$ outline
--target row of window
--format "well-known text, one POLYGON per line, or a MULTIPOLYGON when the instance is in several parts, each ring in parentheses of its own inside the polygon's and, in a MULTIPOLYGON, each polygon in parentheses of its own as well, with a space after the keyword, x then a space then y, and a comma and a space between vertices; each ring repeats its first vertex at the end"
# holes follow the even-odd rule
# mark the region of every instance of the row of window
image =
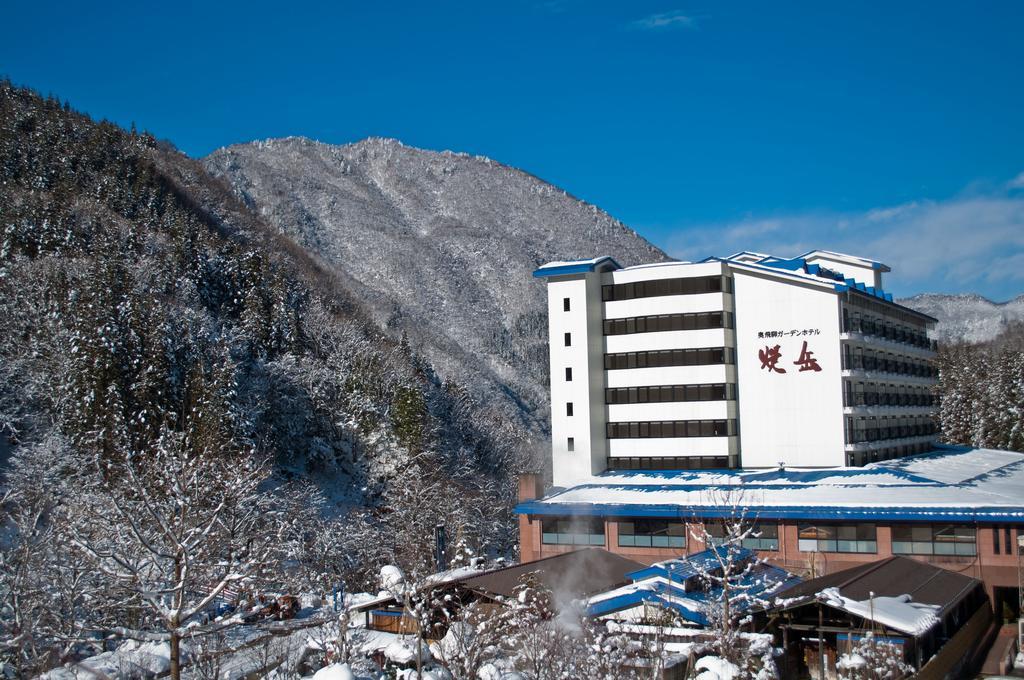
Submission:
POLYGON ((929 442, 919 442, 912 444, 905 444, 863 451, 851 452, 847 454, 847 465, 852 466, 861 466, 872 463, 924 453, 933 450, 933 445, 929 442))
POLYGON ((856 291, 851 290, 844 301, 843 310, 849 310, 848 318, 868 318, 885 323, 902 326, 918 333, 923 333, 929 321, 925 316, 913 310, 891 303, 882 301, 872 296, 856 291))
POLYGON ((723 469, 736 466, 731 464, 727 456, 617 456, 606 458, 606 467, 610 470, 674 470, 723 469))
POLYGON ((729 312, 715 311, 711 312, 669 314, 622 318, 605 320, 603 326, 604 336, 669 331, 679 331, 730 328, 734 328, 733 315, 729 312))
POLYGON ((844 406, 850 407, 863 406, 898 406, 915 407, 934 406, 938 404, 938 396, 930 392, 927 388, 895 387, 890 387, 859 383, 847 382, 844 394, 844 406))
MULTIPOLYGON (((975 527, 967 525, 941 524, 892 525, 892 550, 893 554, 956 556, 975 556, 977 552, 975 527)), ((878 553, 877 527, 871 523, 827 524, 801 523, 798 527, 798 549, 803 552, 858 553, 878 553)), ((618 546, 623 547, 650 547, 685 548, 687 540, 686 523, 677 521, 641 518, 618 521, 618 546)), ((542 519, 542 542, 546 544, 605 545, 605 527, 602 518, 582 517, 542 519)), ((779 550, 779 526, 773 523, 758 524, 742 542, 744 547, 756 550, 779 550)), ((721 521, 704 525, 710 545, 720 544, 727 539, 727 529, 721 521)), ((1001 541, 1004 545, 1008 555, 1012 549, 1010 529, 995 532, 995 553, 999 554, 1001 541)))
POLYGON ((703 277, 679 278, 652 280, 602 286, 602 300, 606 302, 661 296, 727 292, 732 292, 732 279, 725 276, 707 276, 703 277))
POLYGON ((880 350, 844 345, 843 360, 843 369, 873 371, 920 377, 938 377, 938 369, 931 363, 927 361, 898 355, 880 350))
POLYGON ((815 525, 807 524, 801 524, 798 528, 798 547, 800 551, 809 552, 877 553, 876 527, 872 524, 815 525))
POLYGON ((925 416, 917 417, 895 417, 861 418, 846 417, 846 443, 861 443, 894 439, 936 435, 939 429, 931 418, 925 416))
POLYGON ((736 420, 680 420, 674 421, 627 422, 610 422, 606 424, 606 434, 609 439, 657 438, 710 437, 735 436, 736 432, 736 420))
POLYGON ((604 366, 606 370, 630 369, 637 368, 708 365, 735 364, 735 354, 732 348, 717 347, 717 348, 678 349, 617 353, 609 353, 604 355, 604 366))
POLYGON ((708 384, 673 385, 608 388, 604 391, 606 404, 658 403, 669 402, 718 401, 736 399, 736 384, 713 383, 708 384))
POLYGON ((850 333, 860 333, 914 346, 933 350, 937 349, 937 343, 929 338, 924 328, 916 327, 901 326, 891 322, 869 317, 864 317, 857 313, 844 308, 843 313, 843 332, 850 333))
POLYGON ((936 524, 934 525, 920 525, 892 526, 892 549, 895 554, 941 555, 956 555, 973 556, 977 554, 975 529, 968 525, 936 524))

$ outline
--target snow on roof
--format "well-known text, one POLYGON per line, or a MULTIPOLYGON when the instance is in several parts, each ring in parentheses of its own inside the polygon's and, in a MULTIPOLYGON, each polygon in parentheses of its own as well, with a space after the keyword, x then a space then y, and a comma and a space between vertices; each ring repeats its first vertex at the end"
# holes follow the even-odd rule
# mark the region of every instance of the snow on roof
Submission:
POLYGON ((812 259, 816 257, 838 261, 880 270, 886 272, 891 271, 889 267, 883 263, 863 257, 819 249, 810 251, 799 256, 799 258, 806 259, 812 259))
POLYGON ((540 266, 533 273, 533 277, 541 277, 583 273, 595 271, 598 266, 606 262, 611 265, 616 269, 621 269, 621 266, 610 256, 601 256, 588 259, 568 261, 553 261, 540 266))
POLYGON ((608 472, 568 489, 555 489, 543 499, 521 503, 516 509, 520 514, 676 517, 724 517, 737 510, 722 505, 732 500, 741 504, 746 513, 766 518, 793 519, 828 517, 839 520, 905 520, 1020 522, 1024 519, 1024 454, 1006 451, 940 446, 932 453, 858 467, 839 467, 823 469, 789 469, 608 472))
MULTIPOLYGON (((718 546, 684 557, 661 562, 628 575, 634 582, 593 596, 586 600, 588 616, 602 616, 648 603, 674 610, 686 620, 701 625, 707 625, 708 602, 718 600, 722 585, 700 585, 694 588, 694 579, 702 574, 713 573, 721 567, 720 558, 738 564, 755 557, 755 552, 745 548, 718 546)), ((745 594, 751 598, 733 605, 744 609, 756 603, 755 598, 797 584, 800 580, 785 570, 765 563, 755 565, 741 577, 745 594)))
POLYGON ((669 266, 685 265, 694 264, 694 262, 677 260, 669 260, 667 261, 642 264, 626 267, 621 271, 629 271, 643 269, 655 268, 669 266))
POLYGON ((832 587, 818 593, 818 599, 827 605, 905 633, 909 635, 920 636, 940 622, 936 614, 939 609, 937 605, 912 602, 910 595, 902 595, 895 597, 875 597, 866 601, 855 600, 842 595, 838 588, 832 587))

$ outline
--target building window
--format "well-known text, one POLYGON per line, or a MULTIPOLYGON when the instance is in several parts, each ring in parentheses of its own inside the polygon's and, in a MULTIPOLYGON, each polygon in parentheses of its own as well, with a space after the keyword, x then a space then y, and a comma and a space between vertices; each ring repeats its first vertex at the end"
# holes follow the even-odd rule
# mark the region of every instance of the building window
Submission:
POLYGON ((892 527, 892 550, 894 554, 937 555, 952 555, 973 556, 977 554, 976 535, 974 527, 967 525, 937 524, 897 525, 892 527))
POLYGON ((872 524, 813 525, 809 524, 800 524, 798 547, 800 551, 807 552, 871 553, 877 553, 876 527, 872 524))
POLYGON ((616 335, 668 331, 701 330, 706 329, 733 328, 733 316, 730 312, 716 311, 709 312, 657 315, 612 319, 605 320, 603 326, 603 335, 616 335))
POLYGON ((571 402, 567 402, 566 405, 566 414, 568 417, 572 417, 574 413, 573 410, 573 403, 571 402))
POLYGON ((771 522, 771 524, 756 524, 749 537, 744 539, 742 542, 743 547, 754 550, 777 551, 779 548, 778 525, 771 522))
POLYGON ((608 470, 698 470, 723 469, 736 466, 736 460, 730 461, 728 456, 612 456, 606 457, 606 465, 608 470))
POLYGON ((662 350, 604 354, 604 366, 606 370, 631 369, 636 368, 682 366, 734 364, 735 360, 733 348, 718 347, 720 348, 702 348, 662 350))
POLYGON ((653 519, 632 519, 627 521, 619 521, 618 526, 618 546, 623 547, 653 547, 686 548, 686 528, 684 523, 653 519))
POLYGON ((664 438, 699 437, 713 437, 734 436, 736 432, 735 420, 690 420, 684 421, 613 422, 606 423, 606 436, 610 439, 664 438))
POLYGON ((568 381, 572 381, 572 368, 570 367, 566 367, 565 370, 565 380, 568 381))
POLYGON ((564 345, 568 347, 569 346, 571 346, 571 333, 567 332, 565 333, 564 334, 564 345))
POLYGON ((599 518, 577 517, 579 518, 569 518, 547 519, 542 520, 542 543, 552 545, 605 545, 605 532, 603 519, 599 518))
POLYGON ((566 297, 564 298, 563 299, 563 311, 567 312, 570 311, 571 306, 570 303, 570 298, 566 297))
MULTIPOLYGON (((754 550, 769 550, 774 551, 779 549, 778 525, 773 523, 757 524, 752 528, 748 537, 741 540, 742 547, 754 550)), ((721 521, 705 523, 704 527, 706 541, 709 546, 716 546, 725 543, 727 533, 725 523, 721 521)), ((746 526, 737 526, 738 530, 745 532, 746 526)))
POLYGON ((567 450, 572 453, 575 449, 575 444, 574 439, 573 437, 569 437, 568 439, 567 437, 567 450))
POLYGON ((728 292, 732 292, 731 278, 724 276, 707 276, 701 277, 666 279, 652 280, 602 286, 602 300, 606 302, 660 296, 728 292))
POLYGON ((606 404, 658 403, 667 402, 713 401, 732 400, 736 399, 736 384, 715 383, 709 384, 675 385, 628 387, 620 388, 605 388, 606 404))

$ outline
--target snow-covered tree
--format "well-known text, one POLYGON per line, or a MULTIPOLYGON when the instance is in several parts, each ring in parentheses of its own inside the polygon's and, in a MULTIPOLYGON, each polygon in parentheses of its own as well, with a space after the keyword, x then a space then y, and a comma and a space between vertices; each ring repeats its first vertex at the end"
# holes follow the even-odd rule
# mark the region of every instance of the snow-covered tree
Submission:
POLYGON ((711 595, 703 602, 703 612, 708 622, 710 654, 739 669, 735 680, 755 677, 761 680, 778 676, 771 654, 751 647, 750 640, 743 635, 743 626, 750 621, 750 610, 754 607, 768 605, 773 592, 782 585, 782 581, 773 581, 762 572, 765 562, 752 551, 744 548, 744 541, 758 536, 755 516, 747 506, 748 501, 742 492, 711 490, 708 503, 725 511, 721 520, 691 520, 691 537, 710 548, 708 563, 693 559, 688 562, 711 595), (716 523, 720 530, 711 531, 712 522, 716 523))
MULTIPOLYGON (((74 498, 73 512, 77 519, 69 529, 71 546, 107 580, 112 598, 142 612, 142 626, 116 625, 113 632, 132 639, 166 641, 170 644, 171 678, 180 678, 182 639, 207 632, 199 626, 202 613, 228 588, 259 581, 275 563, 277 547, 290 517, 276 505, 274 496, 260 489, 268 471, 245 452, 226 450, 193 451, 185 436, 167 430, 150 452, 128 453, 118 460, 100 461, 94 474, 80 476, 84 490, 74 498)), ((239 616, 208 627, 211 632, 239 622, 239 616)))
POLYGON ((869 632, 849 653, 841 655, 835 664, 841 680, 899 680, 913 673, 913 668, 904 661, 902 648, 890 642, 876 639, 873 633, 869 632))

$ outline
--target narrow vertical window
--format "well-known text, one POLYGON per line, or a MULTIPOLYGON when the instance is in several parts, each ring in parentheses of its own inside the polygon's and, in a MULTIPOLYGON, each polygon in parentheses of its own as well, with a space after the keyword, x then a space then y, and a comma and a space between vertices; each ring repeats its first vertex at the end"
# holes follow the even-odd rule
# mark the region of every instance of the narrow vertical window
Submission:
POLYGON ((566 367, 565 370, 565 380, 568 381, 572 381, 572 368, 570 367, 566 367))
POLYGON ((564 345, 568 347, 569 346, 571 346, 571 333, 567 332, 565 333, 564 334, 564 345))
POLYGON ((567 449, 569 452, 573 452, 575 448, 575 444, 574 439, 573 437, 569 437, 568 439, 567 437, 567 449))
POLYGON ((571 307, 570 298, 566 297, 564 298, 563 299, 563 311, 567 311, 566 312, 570 311, 571 307))
POLYGON ((566 415, 570 417, 573 416, 573 403, 571 402, 567 402, 566 407, 566 415))

